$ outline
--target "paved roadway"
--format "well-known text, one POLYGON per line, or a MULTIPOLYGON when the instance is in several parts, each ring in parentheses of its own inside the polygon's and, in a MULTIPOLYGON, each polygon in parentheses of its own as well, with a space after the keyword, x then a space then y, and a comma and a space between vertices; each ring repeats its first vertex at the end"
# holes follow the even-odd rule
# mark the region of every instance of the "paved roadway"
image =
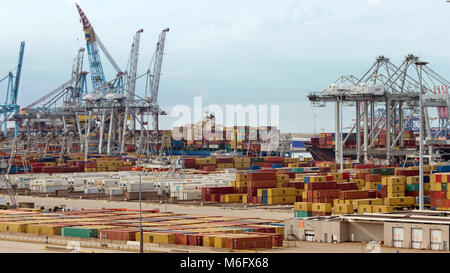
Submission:
MULTIPOLYGON (((293 211, 283 212, 277 212, 272 210, 251 208, 241 209, 234 209, 210 206, 188 206, 169 204, 152 204, 142 203, 142 209, 146 210, 158 208, 162 212, 170 212, 183 214, 216 215, 230 217, 243 217, 260 218, 282 220, 293 218, 293 211)), ((34 202, 36 208, 43 206, 49 206, 51 207, 64 205, 68 208, 82 208, 91 209, 114 208, 139 209, 139 205, 138 202, 128 202, 79 199, 81 200, 60 198, 48 197, 16 196, 16 202, 34 202)))

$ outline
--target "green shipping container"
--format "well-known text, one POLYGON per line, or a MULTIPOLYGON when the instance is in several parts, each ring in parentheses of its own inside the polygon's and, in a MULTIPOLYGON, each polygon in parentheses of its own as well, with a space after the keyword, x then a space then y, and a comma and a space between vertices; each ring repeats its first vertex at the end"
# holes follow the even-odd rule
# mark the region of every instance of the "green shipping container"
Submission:
POLYGON ((395 168, 374 168, 370 170, 371 175, 372 174, 387 175, 395 175, 395 168))
POLYGON ((295 211, 294 214, 294 218, 301 218, 312 217, 312 212, 299 211, 295 211))
POLYGON ((441 183, 441 191, 447 191, 447 183, 441 183))
POLYGON ((291 171, 295 173, 304 173, 304 168, 292 168, 291 171))
POLYGON ((97 229, 86 228, 72 227, 66 227, 62 228, 62 236, 72 237, 87 238, 98 238, 98 234, 97 229))
POLYGON ((251 158, 251 162, 253 163, 254 162, 264 162, 264 158, 251 158))
POLYGON ((421 185, 417 184, 407 184, 406 187, 406 191, 419 191, 419 186, 421 185))

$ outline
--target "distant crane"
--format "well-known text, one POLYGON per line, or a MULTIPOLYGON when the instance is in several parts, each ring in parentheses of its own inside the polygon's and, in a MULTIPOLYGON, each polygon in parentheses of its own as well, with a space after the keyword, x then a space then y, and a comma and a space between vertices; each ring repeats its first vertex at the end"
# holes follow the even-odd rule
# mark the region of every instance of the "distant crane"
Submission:
POLYGON ((17 101, 19 88, 21 76, 22 66, 25 46, 25 42, 21 42, 19 57, 16 74, 14 76, 12 72, 9 72, 7 76, 0 80, 0 82, 7 80, 7 86, 6 99, 4 104, 0 106, 0 115, 3 115, 3 119, 0 125, 1 128, 3 125, 4 134, 6 137, 7 133, 7 124, 13 114, 14 115, 15 129, 14 137, 17 138, 18 130, 18 121, 17 119, 19 107, 18 108, 17 101))

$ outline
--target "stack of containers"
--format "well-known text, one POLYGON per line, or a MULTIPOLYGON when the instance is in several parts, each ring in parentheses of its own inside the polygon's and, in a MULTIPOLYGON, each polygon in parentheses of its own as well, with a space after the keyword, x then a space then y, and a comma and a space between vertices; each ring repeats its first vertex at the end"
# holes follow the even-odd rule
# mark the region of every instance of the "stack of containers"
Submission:
POLYGON ((254 203, 258 203, 258 197, 257 193, 258 189, 262 189, 275 188, 277 184, 276 176, 276 172, 252 172, 254 173, 249 173, 247 174, 248 182, 248 202, 254 203))
POLYGON ((234 158, 234 168, 239 169, 249 169, 250 167, 251 162, 249 157, 238 157, 234 158))
POLYGON ((310 202, 298 202, 294 204, 294 218, 299 218, 312 217, 312 203, 310 202))
POLYGON ((334 200, 338 198, 341 191, 340 189, 337 189, 337 183, 333 181, 333 176, 309 176, 304 178, 305 183, 306 195, 304 192, 301 200, 305 201, 317 203, 327 203, 332 204, 334 200))
MULTIPOLYGON (((450 173, 435 173, 430 176, 430 206, 439 210, 448 210, 450 204, 449 204, 448 200, 450 200, 448 192, 448 184, 450 173)), ((438 166, 437 171, 447 171, 447 168, 441 168, 444 167, 450 167, 450 166, 438 166)))

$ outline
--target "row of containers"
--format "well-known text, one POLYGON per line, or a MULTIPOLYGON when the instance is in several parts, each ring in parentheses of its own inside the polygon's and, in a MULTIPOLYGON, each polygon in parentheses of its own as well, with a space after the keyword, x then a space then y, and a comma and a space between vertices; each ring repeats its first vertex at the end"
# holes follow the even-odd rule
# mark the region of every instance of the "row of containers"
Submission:
MULTIPOLYGON (((18 155, 14 159, 10 170, 10 174, 39 173, 67 173, 90 172, 105 172, 128 171, 133 171, 136 164, 137 158, 133 156, 116 156, 94 155, 90 155, 87 162, 84 161, 85 159, 84 155, 74 155, 67 157, 60 158, 59 156, 48 156, 44 157, 36 156, 27 156, 27 157, 18 155)), ((9 161, 9 157, 2 157, 3 160, 9 161)))
MULTIPOLYGON (((321 133, 319 138, 312 138, 311 143, 315 146, 327 148, 333 148, 335 144, 335 133, 321 133)), ((405 148, 417 148, 418 142, 416 137, 413 131, 404 131, 402 136, 402 140, 400 142, 401 146, 405 148)), ((347 140, 343 147, 347 149, 356 148, 357 138, 357 134, 353 133, 349 135, 347 133, 343 133, 343 138, 347 140)), ((378 136, 378 137, 374 139, 374 147, 379 148, 386 147, 386 131, 382 130, 378 136)), ((361 140, 365 139, 364 138, 364 133, 361 133, 361 140)))
MULTIPOLYGON (((414 207, 418 205, 419 187, 420 180, 418 167, 399 168, 389 167, 347 169, 345 173, 330 172, 331 167, 311 167, 305 168, 264 169, 256 171, 241 171, 236 174, 236 178, 231 187, 211 187, 202 189, 202 200, 212 202, 235 203, 248 203, 274 205, 286 204, 291 206, 302 201, 311 204, 330 204, 323 206, 328 209, 321 208, 316 212, 324 212, 330 216, 333 210, 338 214, 354 212, 365 213, 391 213, 395 208, 408 207, 414 207), (342 205, 337 209, 337 205, 342 205)), ((442 165, 425 165, 424 170, 424 200, 426 205, 435 210, 448 210, 450 206, 450 194, 447 189, 447 181, 450 181, 450 166, 442 165)), ((305 212, 313 212, 312 208, 305 212)))
MULTIPOLYGON (((142 215, 143 239, 144 243, 150 243, 168 245, 189 245, 242 250, 255 249, 267 249, 283 246, 284 225, 281 221, 264 219, 177 214, 169 213, 160 213, 156 211, 144 211, 142 215)), ((0 211, 0 232, 23 233, 82 238, 93 238, 116 241, 140 241, 139 222, 139 212, 120 209, 71 211, 58 213, 42 213, 35 210, 18 210, 6 210, 0 211)))
POLYGON ((237 169, 256 170, 263 168, 274 168, 272 169, 287 167, 309 167, 313 166, 313 162, 312 158, 294 158, 272 157, 215 157, 217 158, 209 157, 204 158, 184 158, 185 168, 189 169, 193 169, 204 170, 209 171, 219 169, 233 168, 237 169))

